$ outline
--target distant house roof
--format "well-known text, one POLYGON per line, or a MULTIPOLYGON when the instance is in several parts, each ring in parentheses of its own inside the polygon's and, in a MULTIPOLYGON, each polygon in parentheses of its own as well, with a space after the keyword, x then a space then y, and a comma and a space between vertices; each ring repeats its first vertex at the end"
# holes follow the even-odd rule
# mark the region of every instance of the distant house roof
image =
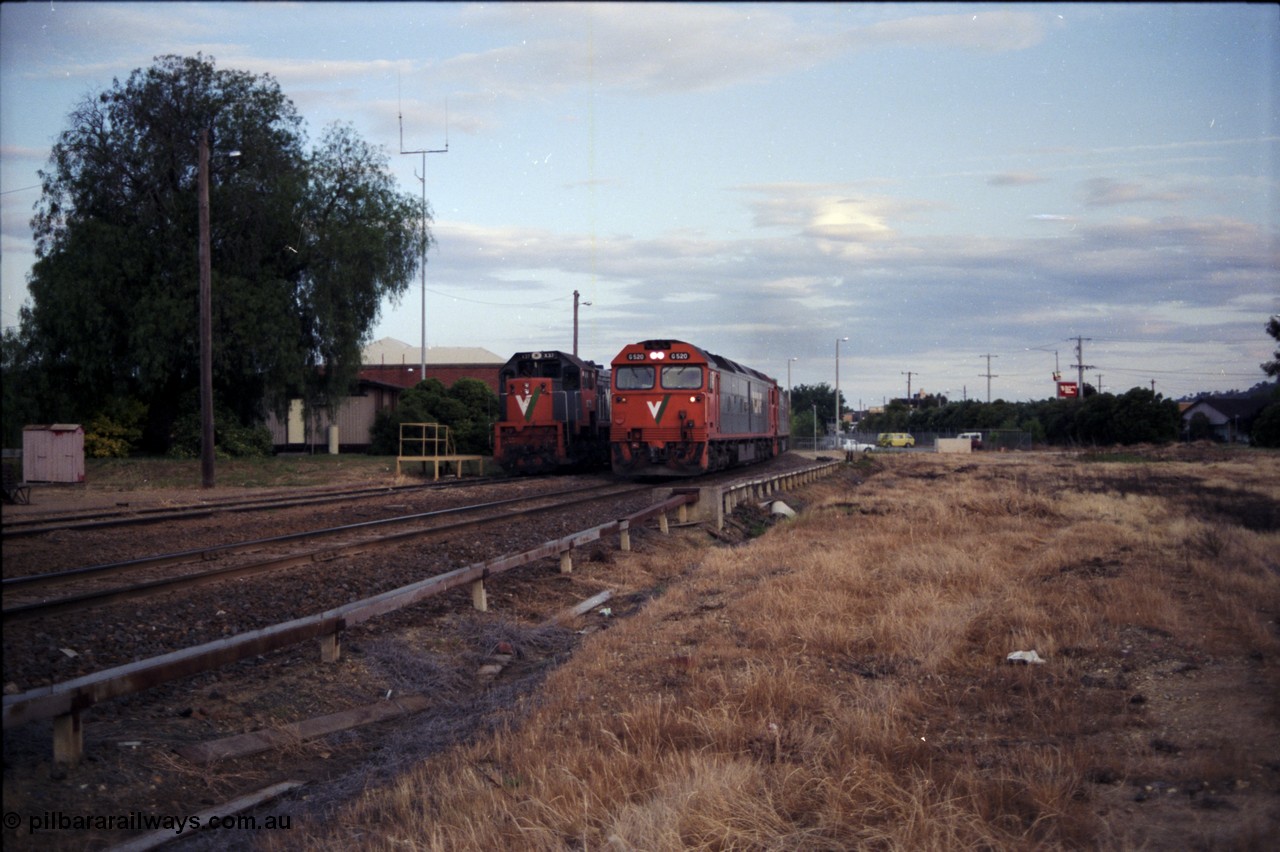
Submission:
MULTIPOLYGON (((363 351, 362 363, 366 366, 386 366, 417 365, 422 363, 421 348, 387 336, 370 344, 363 351)), ((426 365, 468 364, 486 364, 503 365, 507 360, 481 347, 429 347, 426 351, 426 365)))
POLYGON ((1215 424, 1238 418, 1242 423, 1249 421, 1272 401, 1268 396, 1235 397, 1210 397, 1198 399, 1182 413, 1185 420, 1196 413, 1204 413, 1215 424))
POLYGON ((1213 436, 1219 440, 1232 441, 1246 441, 1252 430, 1253 423, 1257 416, 1273 399, 1270 394, 1255 394, 1248 396, 1206 396, 1197 400, 1181 414, 1184 429, 1190 430, 1193 419, 1198 415, 1207 419, 1213 436))

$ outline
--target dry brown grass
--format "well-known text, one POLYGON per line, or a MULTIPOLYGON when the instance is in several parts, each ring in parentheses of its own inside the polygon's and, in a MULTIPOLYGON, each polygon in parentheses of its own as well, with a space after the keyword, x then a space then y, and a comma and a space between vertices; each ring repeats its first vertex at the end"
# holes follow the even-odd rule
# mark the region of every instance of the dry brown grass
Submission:
POLYGON ((790 850, 794 849, 1257 848, 1280 827, 1280 675, 1280 533, 1255 519, 1275 516, 1280 498, 1280 458, 1260 454, 1243 463, 1110 465, 988 457, 962 464, 935 456, 895 456, 862 485, 842 476, 809 488, 805 514, 742 547, 709 549, 695 531, 655 549, 616 558, 636 584, 663 587, 637 615, 589 638, 506 729, 432 759, 388 788, 373 789, 312 832, 275 840, 312 848, 425 849, 790 850), (1221 510, 1201 512, 1195 490, 1204 483, 1256 520, 1246 529, 1221 510), (1008 666, 1007 653, 1034 648, 1046 665, 1008 666), (1147 802, 1153 778, 1180 785, 1182 793, 1147 802), (1210 688, 1224 685, 1244 690, 1233 703, 1210 688))

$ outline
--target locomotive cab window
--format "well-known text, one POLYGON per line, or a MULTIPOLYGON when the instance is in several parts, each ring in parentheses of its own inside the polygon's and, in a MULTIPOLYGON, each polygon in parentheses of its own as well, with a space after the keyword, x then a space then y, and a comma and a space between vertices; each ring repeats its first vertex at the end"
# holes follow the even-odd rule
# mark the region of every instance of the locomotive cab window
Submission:
POLYGON ((614 383, 617 390, 647 390, 654 388, 655 376, 655 368, 651 366, 620 366, 615 371, 614 383))
POLYGON ((664 389, 679 390, 696 390, 702 388, 702 370, 700 366, 685 365, 662 366, 662 385, 664 389))

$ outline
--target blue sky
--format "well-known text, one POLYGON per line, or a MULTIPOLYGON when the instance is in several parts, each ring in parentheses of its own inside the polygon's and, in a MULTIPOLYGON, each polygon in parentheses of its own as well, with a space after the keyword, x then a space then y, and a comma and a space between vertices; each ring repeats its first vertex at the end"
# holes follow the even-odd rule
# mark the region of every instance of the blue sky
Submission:
MULTIPOLYGON (((436 218, 426 273, 427 340, 430 346, 481 346, 505 357, 517 350, 572 347, 572 291, 581 291, 580 355, 606 362, 628 342, 662 336, 684 339, 794 383, 835 383, 837 339, 840 386, 850 404, 875 405, 912 389, 985 400, 989 371, 992 398, 1037 399, 1051 396, 1055 351, 1065 374, 1074 373, 1076 337, 1083 337, 1087 380, 1115 393, 1152 383, 1165 396, 1252 386, 1275 348, 1263 326, 1280 308, 1280 16, 1276 5, 886 4, 157 4, 40 2, 0 4, 0 278, 5 326, 15 325, 33 255, 28 221, 39 195, 37 174, 76 103, 164 54, 213 56, 218 66, 274 75, 304 118, 313 141, 332 120, 349 121, 366 140, 385 147, 401 189, 420 196, 422 156, 400 156, 399 114, 406 150, 449 148, 426 157, 426 193, 436 218)), ((386 304, 374 334, 418 344, 421 332, 421 280, 417 275, 403 300, 386 304)))

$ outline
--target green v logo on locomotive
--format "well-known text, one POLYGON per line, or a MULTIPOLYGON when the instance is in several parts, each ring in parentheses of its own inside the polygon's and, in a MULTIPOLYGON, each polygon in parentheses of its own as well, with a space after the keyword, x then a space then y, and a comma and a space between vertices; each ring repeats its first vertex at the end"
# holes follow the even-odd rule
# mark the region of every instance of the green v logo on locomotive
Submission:
POLYGON ((650 411, 656 424, 660 424, 671 396, 670 394, 665 394, 661 401, 647 401, 646 404, 650 411))
POLYGON ((531 395, 527 396, 516 395, 515 399, 523 415, 526 422, 530 422, 538 399, 542 393, 543 387, 540 385, 536 387, 531 395))

